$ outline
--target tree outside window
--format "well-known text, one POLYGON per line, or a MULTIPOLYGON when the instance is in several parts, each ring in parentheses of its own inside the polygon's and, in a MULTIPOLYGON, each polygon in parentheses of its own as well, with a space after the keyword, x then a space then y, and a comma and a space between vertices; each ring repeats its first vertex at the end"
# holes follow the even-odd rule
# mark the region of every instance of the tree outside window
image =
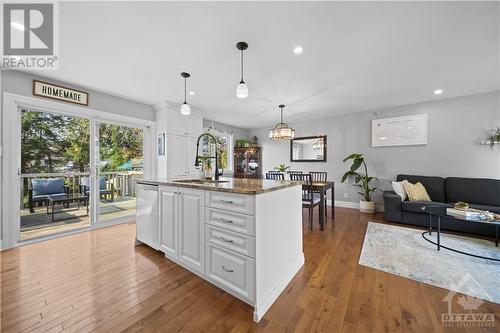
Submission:
MULTIPOLYGON (((219 158, 219 164, 222 169, 226 172, 232 172, 233 166, 233 148, 234 134, 224 132, 211 128, 206 130, 206 132, 212 134, 216 138, 217 142, 218 149, 217 153, 219 158)), ((207 136, 202 138, 201 143, 201 157, 215 156, 213 140, 207 136)), ((213 161, 207 159, 205 163, 207 168, 211 168, 213 161)))

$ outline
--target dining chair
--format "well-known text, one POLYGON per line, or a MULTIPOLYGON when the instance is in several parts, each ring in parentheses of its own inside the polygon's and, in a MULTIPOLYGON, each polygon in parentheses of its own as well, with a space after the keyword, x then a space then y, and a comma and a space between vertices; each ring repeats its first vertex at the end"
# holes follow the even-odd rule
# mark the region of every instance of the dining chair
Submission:
POLYGON ((280 181, 284 180, 284 174, 282 173, 272 173, 268 172, 270 173, 266 173, 266 179, 273 180, 280 180, 280 181))
POLYGON ((313 230, 313 211, 314 207, 320 205, 320 194, 313 192, 312 179, 310 174, 294 173, 296 174, 290 174, 291 181, 300 181, 303 183, 302 190, 302 208, 308 208, 309 212, 310 229, 313 230))
POLYGON ((327 172, 320 172, 312 171, 308 173, 312 174, 311 175, 312 181, 315 182, 326 182, 327 180, 327 172))
MULTIPOLYGON (((312 181, 315 182, 327 182, 327 172, 320 172, 313 171, 309 172, 311 175, 312 181)), ((326 193, 325 196, 325 207, 326 207, 327 200, 326 193)), ((327 216, 327 211, 329 210, 325 208, 325 212, 325 216, 327 216)), ((319 191, 315 191, 315 193, 319 193, 319 191)))
POLYGON ((286 172, 289 174, 290 180, 292 180, 292 177, 290 176, 297 174, 303 174, 303 172, 301 171, 290 171, 286 172))

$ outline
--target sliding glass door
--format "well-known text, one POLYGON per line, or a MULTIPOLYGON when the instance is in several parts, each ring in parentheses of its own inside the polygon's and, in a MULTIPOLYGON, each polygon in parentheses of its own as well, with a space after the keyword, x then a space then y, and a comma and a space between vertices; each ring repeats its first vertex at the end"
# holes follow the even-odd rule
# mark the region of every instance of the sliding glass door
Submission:
POLYGON ((98 222, 129 220, 135 217, 136 204, 135 199, 135 180, 143 178, 144 160, 144 129, 109 123, 96 123, 96 145, 98 145, 98 152, 96 160, 98 167, 98 176, 96 180, 96 187, 98 190, 96 197, 98 204, 98 222))
POLYGON ((90 217, 89 196, 92 190, 92 185, 88 182, 90 173, 90 120, 71 116, 29 109, 21 107, 21 132, 20 198, 20 229, 19 241, 27 240, 69 231, 90 226, 91 222, 90 217))
POLYGON ((18 109, 20 126, 20 152, 18 177, 20 190, 20 214, 18 241, 25 241, 74 231, 78 229, 87 229, 100 225, 132 220, 135 216, 135 181, 144 176, 147 128, 77 116, 22 107, 18 109))

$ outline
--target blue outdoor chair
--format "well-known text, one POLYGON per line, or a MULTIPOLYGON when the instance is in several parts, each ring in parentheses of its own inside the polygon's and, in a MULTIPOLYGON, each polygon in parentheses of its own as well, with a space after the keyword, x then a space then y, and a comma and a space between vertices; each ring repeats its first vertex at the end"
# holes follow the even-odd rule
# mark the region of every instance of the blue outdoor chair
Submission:
MULTIPOLYGON (((100 198, 103 198, 104 200, 108 200, 108 196, 110 197, 110 201, 113 202, 114 200, 114 187, 113 183, 110 183, 110 189, 107 188, 106 178, 102 176, 102 177, 99 178, 99 190, 100 198)), ((81 177, 79 186, 80 188, 80 193, 88 197, 90 194, 90 186, 89 177, 81 177)))
POLYGON ((29 186, 29 203, 30 213, 34 213, 34 204, 37 202, 45 202, 48 207, 48 196, 54 195, 69 194, 69 187, 64 185, 64 178, 45 178, 39 179, 33 178, 35 179, 31 179, 29 186))

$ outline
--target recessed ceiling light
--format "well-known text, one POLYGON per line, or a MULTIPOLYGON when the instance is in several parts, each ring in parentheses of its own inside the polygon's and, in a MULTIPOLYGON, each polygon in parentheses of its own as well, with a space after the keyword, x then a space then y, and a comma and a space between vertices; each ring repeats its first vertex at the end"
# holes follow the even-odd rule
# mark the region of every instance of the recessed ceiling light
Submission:
POLYGON ((19 30, 24 31, 25 29, 24 25, 20 23, 16 22, 11 22, 11 26, 16 29, 19 30))
POLYGON ((189 94, 189 95, 194 96, 195 94, 195 92, 194 91, 190 91, 189 94))
POLYGON ((296 46, 293 50, 294 54, 302 54, 303 52, 303 47, 301 46, 296 46))
POLYGON ((442 89, 438 89, 434 91, 435 96, 436 95, 439 95, 443 93, 443 90, 442 89))

